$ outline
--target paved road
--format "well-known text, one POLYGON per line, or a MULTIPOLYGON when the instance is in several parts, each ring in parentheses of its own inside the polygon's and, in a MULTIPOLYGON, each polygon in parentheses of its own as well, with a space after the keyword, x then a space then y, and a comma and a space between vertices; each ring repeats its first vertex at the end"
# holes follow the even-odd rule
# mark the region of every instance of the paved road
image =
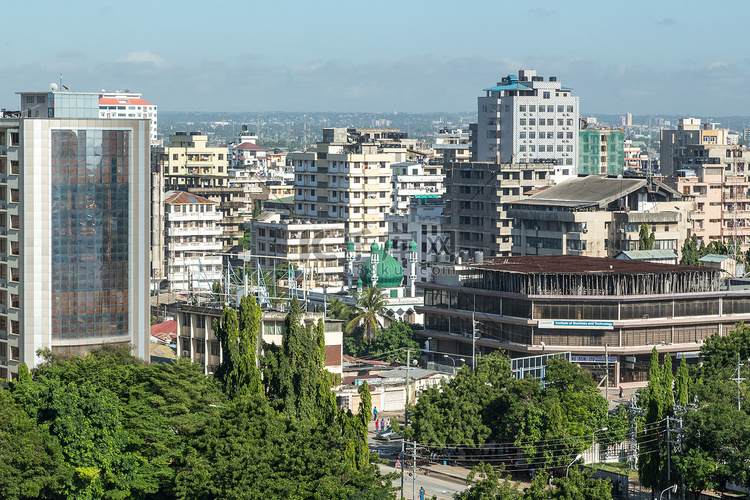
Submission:
MULTIPOLYGON (((467 489, 467 485, 459 479, 437 474, 424 474, 424 469, 418 467, 416 477, 412 476, 411 470, 405 469, 403 498, 412 500, 412 491, 416 491, 416 496, 418 500, 420 487, 424 487, 426 492, 425 498, 430 498, 434 495, 440 500, 452 500, 454 493, 467 489)), ((369 433, 368 438, 371 452, 379 454, 384 463, 380 464, 382 474, 397 472, 394 466, 395 459, 401 451, 402 444, 401 440, 387 442, 372 439, 374 433, 369 433)), ((399 476, 393 483, 395 487, 401 488, 401 478, 399 476)))
MULTIPOLYGON (((411 475, 405 473, 404 480, 404 498, 411 500, 414 498, 419 499, 419 488, 424 486, 426 493, 425 498, 430 498, 434 495, 440 500, 452 500, 454 493, 467 489, 467 485, 450 480, 444 477, 429 475, 418 473, 414 481, 411 475), (412 491, 416 491, 416 497, 412 497, 412 491)), ((382 474, 393 473, 395 469, 390 465, 380 464, 382 474)), ((401 484, 401 479, 399 478, 393 481, 394 486, 400 488, 401 484)))

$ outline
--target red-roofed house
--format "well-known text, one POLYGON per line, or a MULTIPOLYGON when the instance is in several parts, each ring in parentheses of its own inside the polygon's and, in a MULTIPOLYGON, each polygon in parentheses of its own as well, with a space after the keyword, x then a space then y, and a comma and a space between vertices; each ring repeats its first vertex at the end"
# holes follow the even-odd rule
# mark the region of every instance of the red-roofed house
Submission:
POLYGON ((266 173, 268 169, 270 160, 269 156, 270 150, 262 146, 256 144, 257 136, 247 132, 245 125, 242 132, 237 140, 229 144, 229 148, 230 168, 236 170, 246 170, 255 173, 266 173))
POLYGON ((156 146, 160 143, 157 138, 157 106, 146 101, 141 98, 142 93, 120 92, 108 92, 102 91, 99 96, 99 118, 138 118, 150 120, 149 133, 149 138, 151 146, 156 146))
POLYGON ((151 325, 150 330, 152 338, 152 342, 156 339, 161 342, 169 344, 176 343, 177 333, 177 320, 170 320, 155 325, 151 325))

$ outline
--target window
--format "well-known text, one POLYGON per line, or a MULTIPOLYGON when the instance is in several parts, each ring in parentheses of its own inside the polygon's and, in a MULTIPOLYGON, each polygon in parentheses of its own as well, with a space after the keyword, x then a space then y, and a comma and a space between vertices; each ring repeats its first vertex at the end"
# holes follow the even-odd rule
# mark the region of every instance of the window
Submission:
POLYGON ((557 108, 557 112, 562 113, 564 110, 564 106, 562 105, 558 105, 557 108))
POLYGON ((532 132, 534 131, 528 133, 530 134, 528 135, 529 139, 535 139, 536 137, 536 132, 532 132))
POLYGON ((520 105, 519 107, 519 111, 521 112, 525 112, 526 110, 526 106, 524 105, 520 105))
POLYGON ((529 111, 531 112, 535 112, 536 110, 536 106, 534 105, 530 105, 529 107, 529 111))
POLYGON ((519 138, 521 139, 525 139, 526 137, 526 132, 520 132, 519 134, 519 138))
POLYGON ((545 99, 549 99, 550 97, 550 92, 543 92, 543 98, 545 99))
POLYGON ((522 118, 519 120, 519 124, 523 126, 527 125, 526 124, 526 119, 522 118))
POLYGON ((536 120, 532 118, 530 119, 529 120, 529 125, 534 126, 536 125, 536 120))
POLYGON ((547 119, 547 124, 548 126, 552 126, 554 124, 554 120, 552 119, 547 119))
POLYGON ((574 106, 571 105, 567 106, 567 111, 568 113, 572 113, 573 111, 573 107, 574 106))
POLYGON ((179 154, 175 153, 173 155, 173 161, 177 161, 178 159, 178 155, 179 154))
POLYGON ((224 155, 222 154, 218 154, 218 160, 223 160, 224 155))
POLYGON ((551 113, 554 111, 554 106, 550 105, 547 106, 547 111, 551 113))

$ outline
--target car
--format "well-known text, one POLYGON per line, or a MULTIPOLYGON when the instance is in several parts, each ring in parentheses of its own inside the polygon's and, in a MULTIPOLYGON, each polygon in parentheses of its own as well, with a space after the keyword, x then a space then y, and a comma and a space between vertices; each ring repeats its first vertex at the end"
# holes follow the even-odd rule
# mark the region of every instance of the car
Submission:
POLYGON ((401 435, 393 431, 385 431, 387 432, 378 433, 375 437, 375 439, 387 441, 392 441, 400 439, 402 439, 401 435))

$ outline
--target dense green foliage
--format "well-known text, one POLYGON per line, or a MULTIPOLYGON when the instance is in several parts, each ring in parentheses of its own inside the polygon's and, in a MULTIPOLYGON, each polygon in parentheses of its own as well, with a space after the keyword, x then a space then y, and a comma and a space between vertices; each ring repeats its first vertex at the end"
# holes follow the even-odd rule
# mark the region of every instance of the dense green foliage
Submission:
POLYGON ((359 415, 337 410, 333 391, 334 376, 325 369, 324 323, 320 322, 309 329, 300 324, 298 305, 287 318, 288 340, 273 356, 276 372, 261 378, 256 357, 260 312, 253 299, 242 300, 238 313, 227 308, 219 327, 224 361, 214 377, 205 375, 201 366, 181 359, 172 364, 142 364, 126 348, 106 348, 82 358, 41 353, 47 361, 31 373, 21 368, 19 379, 0 391, 0 498, 148 499, 283 498, 393 498, 390 476, 381 476, 369 453, 366 436, 371 407, 369 388, 363 383, 359 415), (280 391, 278 399, 265 383, 275 379, 280 391))
POLYGON ((422 343, 416 339, 412 325, 402 321, 394 321, 386 328, 380 331, 373 341, 368 343, 362 335, 358 335, 356 330, 344 338, 344 353, 355 357, 375 359, 391 362, 399 361, 403 363, 407 361, 407 349, 411 349, 411 359, 417 359, 421 354, 422 343))
POLYGON ((512 377, 509 360, 501 355, 493 354, 482 359, 474 372, 465 366, 449 383, 423 391, 412 413, 412 427, 403 429, 404 433, 420 442, 442 447, 454 444, 476 447, 489 443, 502 443, 508 450, 507 457, 523 454, 526 468, 558 467, 566 465, 579 452, 591 446, 593 432, 608 426, 608 434, 598 433, 597 437, 602 442, 619 441, 625 437, 626 421, 622 415, 608 416, 606 403, 589 374, 578 367, 560 359, 549 359, 546 388, 537 380, 528 378, 519 380, 512 377))
POLYGON ((680 265, 696 266, 700 265, 699 259, 700 257, 697 239, 697 236, 694 234, 684 240, 684 242, 681 251, 680 265))
MULTIPOLYGON (((750 486, 750 473, 746 467, 750 457, 750 422, 747 379, 738 384, 735 379, 738 358, 745 361, 750 355, 750 328, 740 323, 735 330, 722 337, 717 334, 706 339, 701 349, 702 365, 689 367, 683 357, 674 379, 671 355, 664 355, 663 365, 659 367, 659 355, 654 348, 652 354, 649 385, 639 393, 639 405, 646 409, 646 414, 639 426, 639 474, 641 483, 656 493, 669 486, 666 470, 671 470, 672 483, 684 484, 686 491, 697 499, 704 490, 714 489, 724 491, 729 481, 745 487, 750 486), (667 421, 670 417, 674 429, 676 418, 683 418, 682 447, 670 445, 670 464, 667 460, 667 421)), ((747 368, 743 368, 742 378, 748 379, 747 368)), ((672 441, 676 439, 677 434, 671 434, 672 441)))
POLYGON ((467 484, 474 483, 472 487, 466 491, 455 494, 453 499, 460 500, 607 500, 612 500, 610 481, 594 479, 590 470, 581 471, 571 467, 569 475, 552 479, 553 487, 549 487, 549 476, 543 472, 537 475, 532 481, 530 486, 521 491, 519 483, 513 483, 508 476, 503 477, 501 471, 495 471, 489 464, 480 464, 474 468, 467 478, 467 484))

